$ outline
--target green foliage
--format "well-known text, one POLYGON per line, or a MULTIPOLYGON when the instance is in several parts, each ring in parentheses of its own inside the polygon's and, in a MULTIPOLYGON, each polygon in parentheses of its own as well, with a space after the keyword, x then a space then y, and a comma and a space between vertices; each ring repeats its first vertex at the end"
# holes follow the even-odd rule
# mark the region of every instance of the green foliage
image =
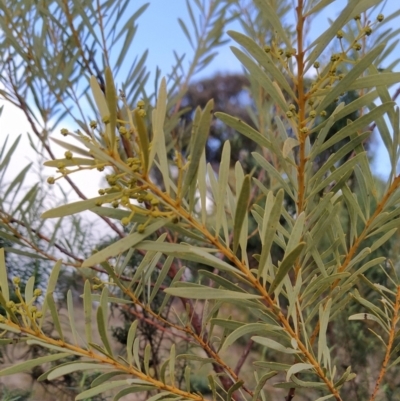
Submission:
MULTIPOLYGON (((35 278, 23 279, 7 271, 12 263, 0 250, 0 343, 3 348, 17 341, 45 352, 1 369, 0 377, 45 367, 37 381, 53 382, 63 377, 82 377, 75 400, 112 396, 115 401, 129 394, 144 393, 147 400, 268 399, 274 391, 290 400, 297 396, 319 401, 328 399, 343 400, 355 395, 371 401, 393 393, 384 379, 398 372, 400 285, 396 255, 387 247, 399 225, 400 178, 396 170, 400 155, 400 113, 388 88, 400 79, 386 59, 398 32, 377 34, 396 13, 385 19, 376 13, 380 0, 350 1, 326 30, 306 48, 307 24, 331 1, 297 1, 297 27, 284 25, 290 2, 253 1, 248 4, 228 0, 186 2, 190 21, 178 21, 194 52, 187 71, 179 55, 168 80, 155 73, 155 93, 147 94, 146 52, 134 62, 126 77, 120 77, 136 28, 135 22, 147 5, 133 12, 122 27, 118 23, 129 2, 75 2, 3 2, 0 6, 3 98, 18 106, 27 116, 39 145, 30 137, 32 146, 52 159, 44 163, 56 171, 47 181, 52 186, 64 179, 82 200, 70 202, 67 197, 43 210, 42 201, 47 197, 41 181, 26 191, 23 186, 30 164, 17 174, 0 200, 0 233, 8 251, 52 265, 44 292, 35 278), (248 90, 253 101, 247 120, 216 110, 213 98, 189 111, 183 107, 191 78, 211 61, 222 44, 226 24, 235 17, 242 25, 244 33, 228 31, 237 46, 231 49, 247 71, 248 90), (242 165, 228 140, 223 143, 217 165, 208 161, 206 151, 211 126, 221 123, 253 142, 251 168, 242 165), (382 186, 373 175, 366 144, 375 128, 385 144, 392 172, 382 186), (66 293, 66 311, 59 308, 63 265, 78 269, 83 279, 78 301, 70 288, 66 293), (98 196, 87 200, 71 177, 86 169, 104 179, 98 196), (109 236, 95 249, 92 227, 86 227, 80 212, 92 211, 105 225, 109 236), (55 158, 48 138, 66 115, 71 116, 78 131, 60 130, 65 139, 50 138, 65 150, 64 157, 55 158), (373 337, 363 371, 355 348, 369 341, 373 337), (110 330, 110 315, 117 310, 124 315, 124 326, 110 330), (374 383, 356 384, 357 367, 362 373, 372 372, 374 383), (110 55, 114 46, 121 46, 116 61, 110 55), (86 385, 87 373, 95 371, 90 387, 86 385), (342 336, 337 335, 337 324, 346 329, 342 336), (76 323, 81 311, 83 324, 76 323)), ((19 137, 11 146, 0 151, 0 180, 4 184, 6 169, 18 147, 19 137)))

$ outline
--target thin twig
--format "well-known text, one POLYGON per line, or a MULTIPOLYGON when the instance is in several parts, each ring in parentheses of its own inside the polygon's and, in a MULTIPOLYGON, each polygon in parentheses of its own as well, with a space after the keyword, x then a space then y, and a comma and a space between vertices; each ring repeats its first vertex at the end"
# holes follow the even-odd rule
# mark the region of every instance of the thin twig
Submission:
POLYGON ((384 377, 387 369, 391 354, 396 333, 396 326, 398 322, 399 318, 400 302, 400 284, 397 288, 396 298, 392 316, 388 342, 384 359, 381 368, 379 375, 377 379, 373 393, 369 401, 374 401, 378 392, 379 388, 384 377))

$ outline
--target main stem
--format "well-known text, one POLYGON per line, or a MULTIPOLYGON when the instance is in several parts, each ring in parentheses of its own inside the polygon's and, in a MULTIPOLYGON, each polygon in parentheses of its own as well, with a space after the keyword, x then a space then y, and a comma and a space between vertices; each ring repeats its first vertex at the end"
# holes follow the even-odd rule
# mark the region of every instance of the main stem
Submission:
POLYGON ((305 117, 306 101, 304 87, 304 81, 303 77, 304 73, 304 58, 303 37, 304 23, 305 19, 302 12, 303 10, 303 0, 298 0, 298 5, 296 9, 297 17, 297 24, 296 28, 297 34, 297 45, 298 47, 296 55, 297 67, 297 80, 296 84, 297 88, 298 106, 298 130, 297 135, 300 143, 299 148, 299 161, 297 169, 298 187, 297 210, 297 214, 300 214, 304 210, 305 190, 305 168, 306 162, 305 151, 306 133, 302 132, 302 131, 305 126, 305 117))

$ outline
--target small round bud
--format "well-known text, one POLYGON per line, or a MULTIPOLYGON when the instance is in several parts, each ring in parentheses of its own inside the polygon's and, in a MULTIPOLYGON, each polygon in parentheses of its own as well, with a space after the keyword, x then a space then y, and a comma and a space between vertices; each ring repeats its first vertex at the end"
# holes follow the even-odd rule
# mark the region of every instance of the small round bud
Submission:
POLYGON ((110 186, 111 186, 115 185, 117 181, 117 177, 113 174, 114 175, 107 175, 106 178, 107 181, 110 186))
POLYGON ((64 154, 66 159, 71 160, 73 156, 72 152, 68 151, 67 150, 64 154))
POLYGON ((338 39, 342 39, 344 35, 344 32, 341 30, 340 29, 337 33, 337 35, 336 35, 338 39))
POLYGON ((146 116, 146 111, 144 109, 140 109, 138 112, 138 115, 143 118, 144 117, 146 116))
POLYGON ((42 318, 43 317, 43 313, 40 311, 39 310, 36 314, 37 319, 38 318, 42 318))
POLYGON ((114 208, 118 208, 119 204, 119 202, 117 201, 113 201, 112 204, 113 209, 114 208))
POLYGON ((38 297, 42 295, 42 290, 38 288, 34 290, 33 295, 36 297, 38 297))
POLYGON ((144 224, 140 224, 137 228, 137 232, 139 233, 143 233, 145 230, 145 228, 144 224))
POLYGON ((55 178, 53 177, 48 177, 47 182, 48 184, 53 185, 55 182, 55 178))
POLYGON ((36 306, 32 306, 29 308, 29 312, 32 314, 37 312, 37 307, 36 306))
POLYGON ((287 111, 286 114, 287 118, 292 118, 293 117, 293 113, 291 111, 287 111))
POLYGON ((98 199, 95 203, 96 206, 101 207, 103 202, 99 200, 98 199))
POLYGON ((64 169, 65 168, 65 164, 62 162, 58 162, 57 164, 57 168, 60 170, 64 169))
POLYGON ((282 55, 284 52, 284 50, 280 48, 277 50, 277 51, 279 55, 282 55))
POLYGON ((309 99, 308 102, 309 105, 312 106, 314 105, 314 100, 313 99, 309 99))
POLYGON ((105 190, 103 189, 99 189, 98 191, 99 195, 104 195, 105 194, 105 190))
POLYGON ((361 20, 361 16, 360 15, 356 15, 354 18, 355 21, 360 20, 361 20))
POLYGON ((305 134, 310 130, 306 127, 304 127, 300 129, 300 132, 304 134, 305 134))
POLYGON ((382 22, 384 19, 384 15, 383 14, 379 14, 377 17, 377 21, 380 22, 382 22))
POLYGON ((68 129, 62 128, 64 129, 60 129, 62 130, 60 131, 63 136, 67 136, 69 132, 68 129))
POLYGON ((316 111, 315 110, 311 110, 309 114, 310 118, 315 118, 316 116, 316 111))
POLYGON ((316 63, 315 61, 313 65, 314 67, 314 68, 318 69, 320 66, 320 64, 317 60, 316 63))
POLYGON ((338 54, 333 54, 330 59, 332 61, 330 62, 335 62, 339 60, 339 58, 340 58, 338 54))
POLYGON ((320 115, 323 117, 325 117, 327 114, 328 113, 324 110, 320 112, 320 115))
POLYGON ((359 51, 362 49, 362 45, 360 43, 356 42, 357 43, 354 43, 352 47, 353 47, 354 50, 359 51))
POLYGON ((285 54, 286 58, 290 58, 296 54, 296 51, 293 49, 289 49, 285 51, 285 54))
POLYGON ((7 301, 6 303, 6 307, 11 309, 15 307, 15 303, 12 301, 7 301))
POLYGON ((365 27, 364 31, 367 36, 370 36, 372 34, 372 30, 371 27, 367 26, 368 27, 365 27))
POLYGON ((263 46, 265 47, 263 48, 266 53, 270 53, 271 51, 271 47, 266 45, 267 46, 263 46))
POLYGON ((14 277, 13 279, 13 283, 17 286, 19 285, 21 281, 20 277, 14 277))
POLYGON ((128 131, 127 130, 124 126, 120 126, 122 127, 119 127, 119 133, 122 135, 126 135, 128 131))
POLYGON ((104 171, 104 166, 99 166, 98 165, 97 170, 100 172, 104 171))
POLYGON ((110 116, 108 115, 103 117, 102 116, 102 121, 105 125, 106 124, 110 123, 110 116))
POLYGON ((296 110, 296 106, 294 104, 290 104, 289 106, 289 110, 292 112, 295 112, 296 110))
POLYGON ((93 120, 91 120, 89 124, 92 129, 96 129, 97 127, 97 121, 93 120))
POLYGON ((121 219, 121 223, 123 226, 127 226, 130 222, 130 219, 127 217, 125 217, 121 219))
POLYGON ((143 100, 139 100, 137 103, 137 107, 142 109, 143 107, 144 109, 145 103, 143 100))

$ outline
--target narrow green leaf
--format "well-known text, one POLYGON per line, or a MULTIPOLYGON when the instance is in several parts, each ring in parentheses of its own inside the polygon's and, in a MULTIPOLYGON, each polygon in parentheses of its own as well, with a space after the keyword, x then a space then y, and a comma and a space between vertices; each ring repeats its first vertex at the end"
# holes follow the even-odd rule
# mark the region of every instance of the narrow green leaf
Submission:
POLYGON ((378 249, 394 235, 398 229, 397 227, 395 228, 394 228, 385 233, 382 237, 377 240, 374 240, 373 244, 371 246, 371 253, 378 249))
POLYGON ((107 323, 104 319, 104 314, 103 309, 100 305, 97 311, 97 327, 99 334, 104 346, 107 351, 107 353, 111 356, 113 355, 107 334, 107 323))
POLYGON ((127 343, 126 347, 127 351, 127 359, 129 364, 132 365, 132 360, 133 356, 132 349, 136 334, 136 333, 137 328, 139 320, 135 320, 131 325, 128 332, 127 339, 127 343))
POLYGON ((154 299, 158 293, 159 289, 168 273, 174 258, 170 256, 168 256, 159 274, 155 283, 152 291, 150 295, 148 303, 151 304, 154 299))
POLYGON ((289 271, 293 266, 296 260, 300 255, 306 245, 306 242, 301 242, 291 251, 285 256, 282 262, 278 268, 276 275, 268 291, 271 295, 287 275, 289 271))
POLYGON ((253 60, 240 50, 232 46, 231 45, 231 50, 238 59, 249 72, 253 78, 257 81, 259 85, 264 88, 266 92, 270 95, 274 102, 279 105, 283 112, 289 111, 288 104, 278 91, 273 83, 269 77, 253 60))
POLYGON ((138 392, 148 392, 156 388, 149 383, 145 385, 141 385, 131 386, 121 390, 114 396, 113 401, 118 401, 123 397, 127 395, 132 394, 138 392))
POLYGON ((148 375, 150 375, 150 364, 151 352, 151 348, 150 344, 147 344, 145 348, 144 355, 144 359, 143 361, 145 373, 148 375))
POLYGON ((33 276, 31 276, 28 280, 25 286, 25 302, 28 303, 32 300, 34 291, 35 277, 33 276))
POLYGON ((8 276, 5 261, 5 253, 3 248, 0 248, 0 288, 3 296, 6 302, 10 301, 9 295, 8 276))
POLYGON ((251 337, 253 341, 262 345, 268 348, 284 353, 291 354, 295 354, 299 353, 299 351, 292 348, 288 348, 275 341, 271 339, 258 336, 251 337))
POLYGON ((102 384, 98 386, 87 390, 83 392, 76 396, 75 401, 83 400, 113 389, 119 387, 131 384, 142 384, 147 385, 148 383, 142 380, 138 379, 127 379, 123 380, 120 380, 107 382, 102 384))
POLYGON ((51 209, 43 213, 41 217, 44 219, 49 218, 57 218, 72 215, 86 210, 91 209, 97 206, 99 202, 104 203, 110 203, 121 196, 117 193, 112 194, 108 194, 101 196, 89 199, 82 201, 73 202, 62 206, 51 209))
MULTIPOLYGON (((85 161, 86 160, 91 159, 93 160, 93 156, 86 150, 78 147, 69 143, 55 138, 51 138, 51 140, 60 146, 66 149, 71 151, 74 154, 79 154, 86 157, 85 161)), ((51 161, 49 161, 45 163, 51 163, 51 161)), ((53 167, 58 167, 56 166, 55 166, 53 167)))
POLYGON ((260 146, 265 148, 272 149, 272 145, 270 141, 253 128, 243 121, 238 118, 229 115, 225 113, 220 112, 216 112, 215 116, 230 127, 242 134, 256 143, 260 146))
POLYGON ((72 294, 71 290, 68 290, 67 295, 67 307, 68 315, 71 331, 74 341, 74 345, 79 345, 78 338, 78 334, 76 330, 75 321, 74 310, 72 294))
MULTIPOLYGON (((272 178, 277 180, 281 186, 292 199, 295 200, 295 196, 289 184, 285 178, 283 177, 281 173, 277 171, 273 165, 265 159, 262 155, 257 152, 253 152, 252 155, 260 166, 269 174, 272 178)), ((255 178, 256 185, 258 183, 255 178)))
POLYGON ((48 374, 47 378, 48 380, 52 380, 76 371, 92 370, 93 371, 98 369, 111 368, 108 366, 102 366, 102 365, 95 362, 76 362, 74 363, 55 368, 48 374))
POLYGON ((305 213, 303 212, 298 215, 298 216, 295 222, 295 224, 291 232, 291 234, 285 250, 285 253, 290 253, 299 243, 303 235, 303 232, 305 224, 305 213))
POLYGON ((190 163, 187 172, 185 176, 182 190, 182 194, 185 195, 193 181, 194 181, 198 171, 199 162, 206 144, 211 123, 214 104, 214 100, 210 100, 206 105, 201 115, 199 122, 199 126, 195 128, 195 135, 193 140, 192 138, 192 151, 190 155, 190 163))
POLYGON ((3 330, 14 333, 19 334, 21 333, 21 330, 18 328, 11 326, 8 325, 3 323, 0 323, 0 329, 3 330))
POLYGON ((269 333, 267 332, 282 330, 282 328, 278 326, 268 325, 270 324, 254 323, 248 323, 238 328, 229 334, 220 350, 220 353, 224 351, 237 340, 241 337, 248 334, 258 334, 260 335, 264 333, 269 333))
POLYGON ((90 81, 90 85, 92 92, 94 98, 99 112, 102 119, 106 119, 109 118, 110 114, 107 102, 98 82, 96 78, 97 77, 91 76, 90 81))
POLYGON ((165 118, 167 110, 167 90, 165 77, 161 81, 157 101, 157 105, 154 113, 154 122, 152 146, 150 151, 149 162, 149 169, 152 165, 155 153, 157 153, 160 164, 160 168, 165 188, 167 193, 170 193, 169 171, 166 146, 165 142, 164 127, 165 118))
POLYGON ((263 389, 267 380, 273 377, 278 373, 274 371, 270 371, 272 372, 268 372, 265 374, 258 380, 257 385, 254 391, 253 398, 252 396, 252 401, 257 401, 259 398, 260 392, 263 400, 265 399, 265 395, 263 393, 263 389))
POLYGON ((42 308, 43 317, 40 319, 39 326, 42 327, 48 306, 47 303, 47 295, 49 294, 53 294, 55 290, 57 283, 62 264, 62 260, 58 260, 54 266, 51 272, 48 282, 45 298, 42 308))
POLYGON ((393 110, 394 104, 393 102, 389 102, 381 105, 375 108, 349 124, 343 128, 335 134, 320 147, 320 152, 322 152, 340 141, 350 135, 359 130, 363 129, 378 118, 391 110, 393 110))
POLYGON ((42 357, 37 358, 6 368, 0 371, 0 377, 28 371, 33 368, 42 364, 55 361, 66 357, 70 355, 69 353, 59 353, 57 354, 49 355, 42 357))
POLYGON ((291 376, 302 371, 307 370, 313 369, 313 365, 308 363, 297 363, 293 365, 292 365, 287 372, 286 379, 287 383, 290 380, 291 376))
MULTIPOLYGON (((226 220, 225 207, 226 199, 226 195, 230 165, 231 151, 230 142, 225 140, 223 147, 218 177, 218 190, 216 200, 215 234, 217 238, 219 234, 222 222, 224 216, 226 220)), ((228 241, 228 238, 225 239, 228 241)))
POLYGON ((329 175, 328 177, 318 183, 314 188, 308 198, 311 198, 320 191, 336 180, 338 180, 353 170, 354 167, 365 154, 364 153, 360 153, 343 164, 329 175))
POLYGON ((105 90, 106 100, 109 112, 109 129, 108 131, 110 135, 110 149, 114 151, 116 143, 116 134, 115 132, 116 128, 117 116, 117 112, 118 108, 117 101, 118 96, 117 95, 113 77, 110 67, 107 66, 105 70, 105 86, 106 86, 105 90))
POLYGON ((84 286, 84 316, 85 332, 87 344, 92 342, 91 315, 92 315, 92 303, 91 290, 90 281, 86 279, 84 286))
POLYGON ((288 81, 285 77, 281 70, 277 67, 269 55, 256 43, 249 37, 238 32, 232 31, 228 31, 227 34, 246 49, 266 70, 275 79, 282 89, 286 91, 292 99, 295 99, 296 97, 288 81))
POLYGON ((251 180, 250 175, 246 175, 243 181, 239 196, 238 197, 234 219, 233 234, 233 252, 236 253, 239 245, 239 241, 244 221, 247 215, 248 211, 248 205, 250 194, 250 182, 251 180))
POLYGON ((370 132, 365 132, 357 136, 345 145, 339 149, 336 153, 332 154, 324 164, 318 170, 315 175, 311 178, 310 183, 320 182, 324 175, 339 161, 344 157, 355 149, 359 145, 365 141, 371 134, 370 132))
POLYGON ((192 285, 194 286, 168 288, 163 291, 166 293, 175 296, 184 298, 193 299, 254 299, 258 299, 262 298, 261 296, 254 294, 245 293, 225 290, 198 285, 192 285))
POLYGON ((243 380, 239 380, 239 381, 233 384, 229 389, 227 393, 227 401, 231 401, 233 395, 235 391, 236 391, 241 387, 243 386, 244 382, 243 380))
POLYGON ((331 297, 326 304, 325 307, 320 303, 319 310, 320 326, 318 344, 318 363, 321 363, 322 358, 327 348, 327 341, 326 334, 330 316, 330 312, 332 303, 331 297))
POLYGON ((400 82, 400 72, 385 72, 378 74, 373 74, 358 78, 352 82, 349 86, 347 90, 349 91, 367 88, 383 86, 390 86, 400 82))
POLYGON ((389 333, 389 328, 385 322, 380 318, 375 315, 368 313, 357 313, 359 314, 355 314, 348 317, 348 320, 359 320, 368 321, 366 320, 377 322, 383 329, 386 333, 389 333))
POLYGON ((82 267, 89 267, 97 264, 108 259, 109 258, 118 255, 141 242, 146 238, 164 226, 169 220, 163 219, 159 219, 152 224, 146 227, 144 232, 142 233, 137 232, 129 235, 96 253, 91 256, 82 263, 82 267))
POLYGON ((47 293, 46 297, 47 305, 50 311, 54 325, 54 326, 60 337, 61 341, 64 341, 64 337, 61 326, 58 314, 57 308, 54 301, 53 294, 54 293, 47 293))
POLYGON ((275 362, 261 361, 257 361, 253 363, 255 366, 259 366, 263 368, 279 371, 287 371, 292 365, 275 362))
POLYGON ((232 272, 240 275, 244 275, 239 270, 225 262, 219 258, 209 253, 209 249, 204 249, 189 245, 168 243, 164 244, 146 240, 139 243, 136 247, 138 249, 150 251, 158 251, 162 253, 186 260, 193 261, 214 267, 223 271, 232 272))
MULTIPOLYGON (((274 237, 281 215, 282 204, 284 196, 284 192, 281 188, 277 194, 275 200, 271 209, 268 215, 264 217, 263 228, 262 249, 260 258, 259 263, 259 276, 261 276, 262 271, 267 261, 268 256, 274 239, 274 237)), ((266 206, 267 209, 267 203, 266 206)))

